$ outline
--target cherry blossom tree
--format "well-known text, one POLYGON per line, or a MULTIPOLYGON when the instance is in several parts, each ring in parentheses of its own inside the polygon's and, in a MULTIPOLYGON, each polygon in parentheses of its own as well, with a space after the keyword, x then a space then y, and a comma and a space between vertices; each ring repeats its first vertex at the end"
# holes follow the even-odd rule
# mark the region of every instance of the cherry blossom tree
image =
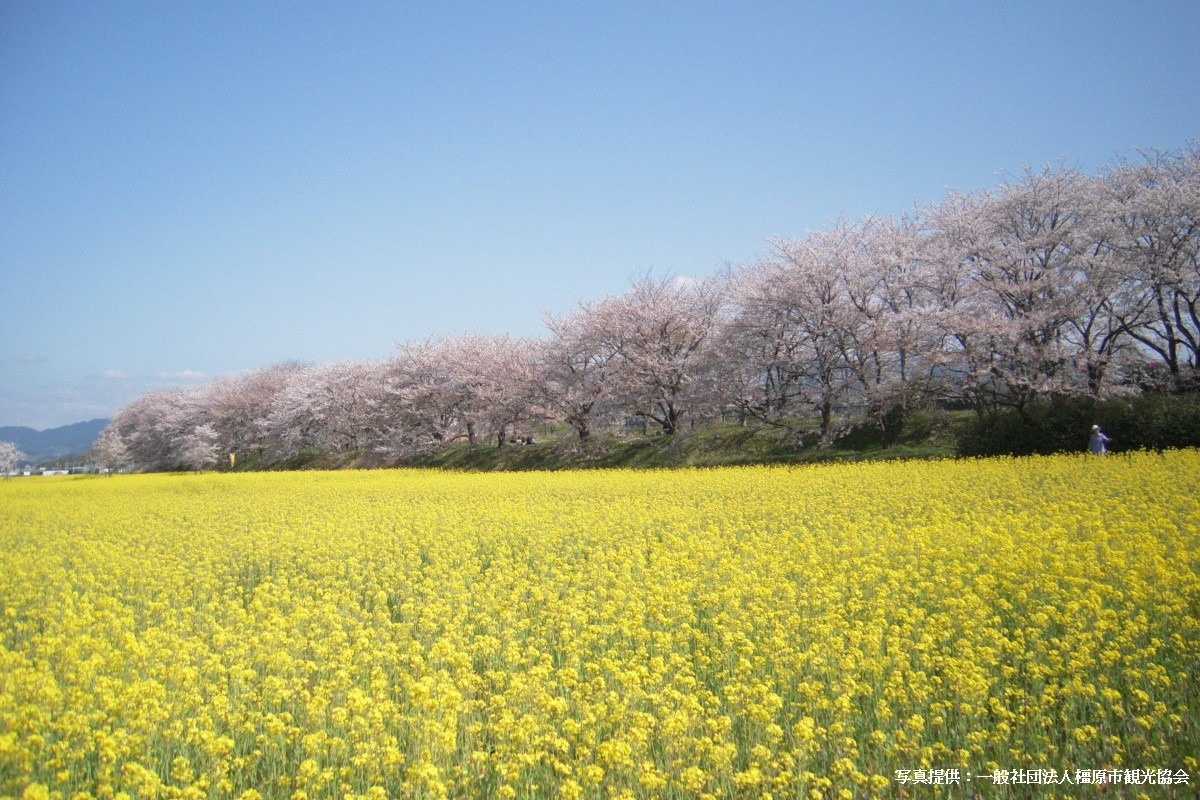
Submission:
POLYGON ((464 407, 468 424, 475 432, 482 432, 501 446, 515 438, 522 427, 534 422, 542 417, 538 382, 540 378, 538 348, 532 339, 514 338, 505 334, 491 335, 472 334, 458 338, 451 352, 451 363, 458 385, 465 390, 466 402, 464 407))
POLYGON ((538 355, 534 342, 505 335, 470 334, 456 337, 441 337, 403 344, 392 370, 389 389, 405 417, 405 427, 435 447, 465 437, 471 446, 477 445, 483 437, 494 438, 499 446, 505 444, 517 428, 539 418, 538 389, 538 355))
POLYGON ((15 467, 25 456, 14 443, 7 441, 0 441, 0 471, 7 480, 9 475, 15 467))
POLYGON ((1011 405, 1020 410, 1037 397, 1073 392, 1071 366, 1075 356, 1065 335, 1067 327, 1086 311, 1088 268, 1097 249, 1090 222, 1092 190, 1089 180, 1074 169, 1047 169, 1026 172, 1022 179, 990 192, 952 196, 933 211, 933 223, 943 237, 950 268, 969 282, 959 314, 948 319, 964 356, 965 384, 980 406, 1011 405))
POLYGON ((176 449, 179 464, 198 472, 216 465, 220 456, 220 445, 218 441, 216 432, 210 424, 197 425, 192 431, 183 436, 176 449))
POLYGON ((285 385, 271 398, 271 410, 264 420, 264 428, 274 444, 274 458, 285 461, 308 449, 330 453, 353 454, 362 450, 371 430, 371 413, 377 400, 376 365, 363 361, 341 361, 293 370, 287 373, 285 385))
POLYGON ((742 366, 736 378, 741 390, 735 393, 734 404, 740 413, 773 424, 782 424, 790 411, 792 399, 797 397, 806 374, 804 348, 805 339, 795 319, 796 314, 786 296, 787 283, 779 279, 781 270, 777 264, 763 262, 743 266, 728 277, 732 309, 729 322, 721 328, 719 348, 723 362, 742 366))
POLYGON ((233 454, 240 458, 246 457, 269 458, 271 427, 266 423, 278 397, 294 378, 305 369, 306 365, 293 362, 275 365, 229 377, 215 380, 206 385, 203 402, 207 409, 207 420, 216 434, 220 452, 224 455, 233 454))
POLYGON ((750 392, 742 392, 748 413, 770 423, 795 427, 809 408, 820 413, 822 440, 828 444, 834 435, 833 414, 837 405, 865 410, 882 429, 902 421, 893 409, 904 409, 910 401, 904 390, 915 368, 920 327, 912 278, 916 234, 889 221, 865 219, 854 225, 843 221, 828 230, 812 232, 802 239, 772 241, 774 257, 731 275, 734 310, 726 334, 726 358, 740 359, 746 366, 743 376, 755 382, 750 392))
POLYGON ((168 389, 151 392, 119 409, 111 418, 107 426, 125 447, 132 466, 140 470, 172 470, 186 467, 184 449, 186 440, 200 426, 207 424, 203 402, 203 386, 189 389, 168 389))
POLYGON ((1200 144, 1194 143, 1179 153, 1152 151, 1139 163, 1120 162, 1106 175, 1109 192, 1109 218, 1113 226, 1112 244, 1125 273, 1127 292, 1116 312, 1131 337, 1162 359, 1169 373, 1171 386, 1179 386, 1186 373, 1200 368, 1200 144))
POLYGON ((131 463, 131 459, 129 451, 121 437, 118 428, 109 423, 98 437, 94 449, 97 457, 110 475, 119 469, 131 463))
POLYGON ((929 350, 931 361, 931 387, 940 402, 968 405, 980 413, 995 405, 994 400, 1001 392, 990 372, 992 356, 987 337, 995 321, 991 318, 992 310, 976 282, 972 280, 973 273, 952 233, 960 226, 973 224, 970 198, 952 192, 945 200, 922 211, 917 221, 922 231, 922 267, 917 278, 924 318, 932 327, 937 346, 929 350))
POLYGON ((715 279, 691 280, 672 277, 656 278, 646 276, 637 280, 625 294, 585 306, 591 329, 589 335, 602 352, 615 353, 618 357, 614 383, 627 410, 632 414, 657 423, 665 435, 675 434, 684 416, 700 407, 695 381, 711 356, 709 345, 719 322, 718 316, 722 307, 722 284, 715 279))
POLYGON ((786 375, 798 398, 807 406, 819 412, 822 441, 826 445, 832 442, 834 407, 845 399, 855 377, 846 355, 863 324, 863 318, 851 301, 846 290, 847 271, 856 267, 850 261, 862 257, 857 250, 857 238, 851 226, 841 223, 829 231, 813 232, 801 239, 771 239, 774 255, 761 271, 760 279, 773 284, 780 315, 786 323, 780 332, 786 337, 788 360, 779 372, 786 375))
POLYGON ((859 318, 846 326, 843 334, 847 366, 854 376, 854 392, 862 395, 857 404, 881 434, 885 443, 893 442, 910 410, 933 397, 934 372, 945 341, 933 321, 935 304, 926 284, 930 254, 929 242, 918 218, 865 219, 839 236, 839 263, 843 264, 846 296, 859 318))
POLYGON ((421 341, 399 344, 399 355, 389 363, 387 389, 400 413, 400 426, 408 433, 409 449, 417 452, 449 443, 467 434, 463 422, 463 406, 467 400, 457 383, 449 354, 452 343, 444 338, 432 338, 421 341))
POLYGON ((1097 178, 1063 167, 1032 170, 990 191, 948 194, 945 200, 900 219, 845 221, 795 239, 773 239, 768 258, 704 279, 642 277, 622 295, 582 303, 569 314, 546 316, 547 338, 535 340, 477 333, 405 343, 388 361, 276 366, 191 388, 152 392, 117 411, 103 437, 112 460, 149 470, 209 465, 213 453, 258 453, 264 462, 286 460, 308 449, 397 459, 465 438, 473 446, 489 439, 501 447, 546 417, 564 420, 584 442, 600 421, 637 416, 673 435, 685 420, 694 423, 735 411, 741 417, 801 431, 809 414, 819 414, 822 443, 831 444, 845 420, 867 418, 890 441, 910 409, 935 399, 987 412, 1007 405, 1021 410, 1045 397, 1085 392, 1094 397, 1133 388, 1130 366, 1150 358, 1163 365, 1168 388, 1187 389, 1200 362, 1200 146, 1178 152, 1152 152, 1136 163, 1121 161, 1097 178))
MULTIPOLYGON (((1075 291, 1076 311, 1063 325, 1063 338, 1075 371, 1080 376, 1085 392, 1096 399, 1124 390, 1118 381, 1125 377, 1123 368, 1137 362, 1135 342, 1122 316, 1143 301, 1130 293, 1130 283, 1125 279, 1120 261, 1110 239, 1111 227, 1106 223, 1101 210, 1086 223, 1091 233, 1085 241, 1087 248, 1079 253, 1083 265, 1075 291)), ((1098 182, 1092 182, 1097 191, 1093 208, 1104 202, 1098 182)))
POLYGON ((603 326, 596 316, 599 309, 596 305, 582 304, 572 314, 562 315, 547 314, 543 320, 551 336, 540 344, 541 371, 538 380, 547 410, 569 424, 575 431, 580 442, 587 442, 597 419, 604 419, 614 414, 616 402, 615 381, 619 373, 620 355, 611 338, 602 334, 603 326))

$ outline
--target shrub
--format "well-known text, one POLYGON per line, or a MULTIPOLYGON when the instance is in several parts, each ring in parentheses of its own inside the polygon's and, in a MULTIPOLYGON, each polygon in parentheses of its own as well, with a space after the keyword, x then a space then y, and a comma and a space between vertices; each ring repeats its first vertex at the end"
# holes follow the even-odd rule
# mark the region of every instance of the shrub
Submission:
POLYGON ((1117 450, 1162 449, 1200 446, 1200 395, 1153 393, 1139 396, 1098 401, 1085 397, 1059 398, 1029 407, 1023 415, 1012 409, 986 415, 964 426, 958 440, 958 453, 965 456, 1046 454, 1086 450, 1091 425, 1098 423, 1113 440, 1112 448, 1117 450))

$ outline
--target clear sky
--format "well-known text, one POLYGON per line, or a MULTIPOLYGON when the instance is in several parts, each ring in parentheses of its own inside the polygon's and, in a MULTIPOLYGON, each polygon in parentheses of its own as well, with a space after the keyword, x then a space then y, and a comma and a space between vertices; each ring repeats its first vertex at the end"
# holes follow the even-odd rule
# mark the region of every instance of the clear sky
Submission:
POLYGON ((280 362, 386 358, 398 341, 471 331, 539 335, 542 314, 622 291, 641 273, 699 275, 763 256, 768 236, 801 236, 842 216, 898 214, 944 197, 947 189, 974 190, 996 185, 1030 165, 1063 164, 1094 171, 1141 148, 1178 149, 1200 135, 1200 2, 1107 2, 572 2, 74 2, 2 0, 0 18, 0 424, 44 428, 103 416, 155 386, 182 385, 280 362))

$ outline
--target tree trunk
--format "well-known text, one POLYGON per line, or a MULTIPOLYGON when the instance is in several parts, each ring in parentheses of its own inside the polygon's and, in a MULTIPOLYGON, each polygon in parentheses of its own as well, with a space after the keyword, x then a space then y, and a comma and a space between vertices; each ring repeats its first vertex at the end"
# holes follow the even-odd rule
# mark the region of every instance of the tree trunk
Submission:
POLYGON ((678 425, 681 414, 674 408, 672 404, 668 403, 662 406, 663 412, 662 418, 660 422, 664 436, 672 436, 678 431, 678 425))

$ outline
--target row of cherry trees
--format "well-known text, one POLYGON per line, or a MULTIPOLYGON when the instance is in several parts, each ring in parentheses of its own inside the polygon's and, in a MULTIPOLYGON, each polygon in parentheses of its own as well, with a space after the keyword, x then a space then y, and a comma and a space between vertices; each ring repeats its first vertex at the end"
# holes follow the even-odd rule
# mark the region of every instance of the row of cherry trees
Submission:
POLYGON ((374 455, 391 460, 459 441, 507 443, 548 422, 566 422, 583 441, 599 427, 636 421, 669 435, 684 425, 725 417, 818 432, 827 443, 847 421, 870 422, 888 438, 912 409, 936 403, 975 408, 980 414, 1060 395, 1192 388, 1200 353, 1200 147, 1118 162, 1096 177, 1065 167, 1032 171, 991 191, 949 194, 944 201, 905 217, 842 222, 799 239, 773 240, 768 258, 698 280, 643 276, 622 295, 583 303, 568 314, 546 316, 546 336, 530 339, 474 334, 402 344, 387 361, 275 366, 191 388, 149 393, 118 411, 102 436, 99 448, 108 460, 153 469, 206 466, 235 454, 272 464, 312 451, 374 455))

